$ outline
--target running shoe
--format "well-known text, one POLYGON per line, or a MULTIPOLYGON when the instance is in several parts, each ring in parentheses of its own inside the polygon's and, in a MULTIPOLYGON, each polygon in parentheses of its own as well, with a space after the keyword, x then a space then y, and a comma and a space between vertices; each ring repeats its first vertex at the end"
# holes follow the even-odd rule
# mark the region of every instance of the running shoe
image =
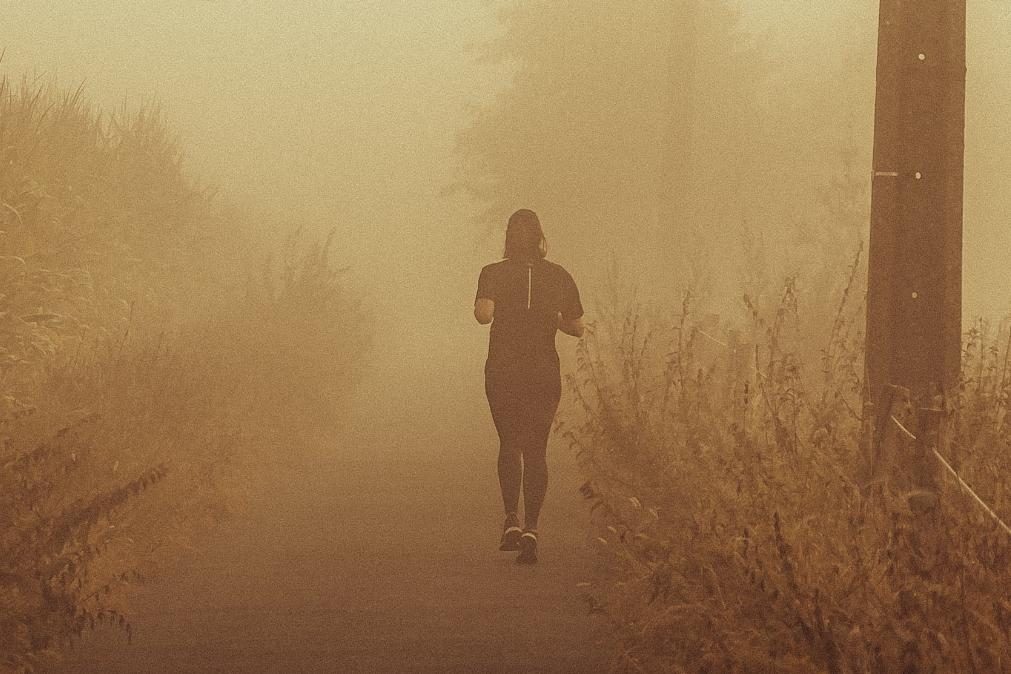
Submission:
POLYGON ((500 544, 500 551, 516 551, 520 549, 520 540, 522 531, 515 517, 507 517, 503 528, 503 532, 500 544))
POLYGON ((520 553, 515 561, 520 564, 533 564, 537 562, 537 532, 532 530, 528 530, 523 532, 519 539, 519 547, 520 553))

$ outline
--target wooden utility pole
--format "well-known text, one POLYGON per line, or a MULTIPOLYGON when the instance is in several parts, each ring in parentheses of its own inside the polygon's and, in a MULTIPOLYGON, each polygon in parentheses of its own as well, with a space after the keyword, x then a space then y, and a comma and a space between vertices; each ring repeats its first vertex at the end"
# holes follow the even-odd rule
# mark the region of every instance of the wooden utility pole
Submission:
POLYGON ((886 412, 888 384, 908 388, 914 407, 934 407, 937 394, 954 391, 959 381, 961 340, 961 276, 965 86, 966 0, 880 0, 879 27, 866 342, 867 390, 879 413, 886 412))

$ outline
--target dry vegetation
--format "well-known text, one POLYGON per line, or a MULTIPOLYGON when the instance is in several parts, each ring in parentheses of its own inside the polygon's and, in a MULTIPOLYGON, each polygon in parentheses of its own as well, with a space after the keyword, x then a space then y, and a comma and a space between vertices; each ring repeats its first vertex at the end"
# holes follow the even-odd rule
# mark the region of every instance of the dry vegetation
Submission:
MULTIPOLYGON (((1011 672, 1011 537, 948 476, 930 470, 942 492, 936 507, 908 472, 916 462, 916 446, 892 425, 877 429, 862 406, 862 293, 854 273, 820 358, 813 366, 796 354, 805 352, 793 281, 788 282, 778 305, 765 312, 747 300, 749 319, 738 331, 695 313, 687 299, 675 320, 653 319, 634 303, 601 319, 580 346, 578 373, 569 380, 581 407, 561 424, 581 458, 606 573, 587 596, 592 609, 608 618, 618 638, 614 663, 619 671, 744 672, 1011 672)), ((967 334, 960 399, 950 418, 954 438, 948 450, 958 472, 997 513, 1011 514, 1011 493, 1008 483, 1011 431, 1006 416, 1010 383, 1008 324, 993 328, 980 323, 967 334)), ((940 466, 930 455, 920 465, 940 466)))
POLYGON ((332 265, 331 242, 308 244, 294 234, 270 262, 242 214, 220 206, 184 176, 178 150, 156 109, 106 116, 84 103, 80 95, 29 82, 16 85, 0 79, 0 670, 30 670, 46 655, 101 621, 114 621, 129 634, 123 591, 150 571, 152 564, 227 510, 243 490, 245 469, 283 441, 282 453, 290 454, 305 428, 323 434, 335 424, 367 342, 368 323, 332 265))

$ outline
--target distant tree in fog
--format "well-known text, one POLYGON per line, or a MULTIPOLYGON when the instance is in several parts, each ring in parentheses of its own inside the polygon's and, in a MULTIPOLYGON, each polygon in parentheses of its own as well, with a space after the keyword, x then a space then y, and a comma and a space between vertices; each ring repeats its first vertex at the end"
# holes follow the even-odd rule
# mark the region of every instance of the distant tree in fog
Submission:
POLYGON ((558 238, 570 239, 588 253, 602 253, 612 247, 637 253, 639 270, 653 264, 653 272, 675 274, 699 284, 711 266, 705 250, 735 246, 736 231, 745 218, 747 176, 758 168, 753 139, 759 134, 762 118, 759 85, 769 68, 740 25, 739 15, 726 0, 637 0, 621 3, 599 0, 517 0, 502 10, 503 33, 488 49, 487 58, 514 66, 514 78, 493 103, 479 110, 459 138, 463 186, 487 207, 486 220, 495 224, 519 204, 534 208, 549 220, 558 238))

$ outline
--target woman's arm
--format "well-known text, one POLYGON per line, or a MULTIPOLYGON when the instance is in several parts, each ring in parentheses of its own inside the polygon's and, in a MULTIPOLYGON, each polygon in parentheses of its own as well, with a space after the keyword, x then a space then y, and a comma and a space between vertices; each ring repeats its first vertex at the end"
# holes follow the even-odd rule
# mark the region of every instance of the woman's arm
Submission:
POLYGON ((584 325, 581 317, 569 320, 562 318, 561 312, 558 315, 558 329, 568 335, 579 338, 583 337, 584 329, 584 325))
POLYGON ((485 325, 492 322, 494 315, 494 301, 487 298, 478 298, 475 302, 474 315, 479 324, 485 325))

